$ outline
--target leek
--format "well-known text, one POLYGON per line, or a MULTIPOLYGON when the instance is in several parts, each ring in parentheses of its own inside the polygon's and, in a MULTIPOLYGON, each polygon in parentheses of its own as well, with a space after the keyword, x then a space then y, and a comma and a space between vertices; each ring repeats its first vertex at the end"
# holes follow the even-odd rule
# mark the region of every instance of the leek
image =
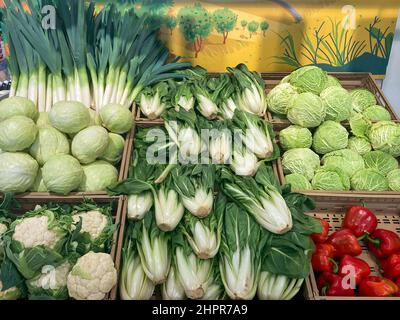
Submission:
POLYGON ((272 169, 262 164, 259 169, 255 177, 237 177, 224 167, 221 171, 221 186, 224 193, 250 214, 253 215, 254 219, 264 228, 273 233, 278 234, 283 234, 291 230, 293 223, 291 211, 280 193, 278 184, 274 179, 272 169))

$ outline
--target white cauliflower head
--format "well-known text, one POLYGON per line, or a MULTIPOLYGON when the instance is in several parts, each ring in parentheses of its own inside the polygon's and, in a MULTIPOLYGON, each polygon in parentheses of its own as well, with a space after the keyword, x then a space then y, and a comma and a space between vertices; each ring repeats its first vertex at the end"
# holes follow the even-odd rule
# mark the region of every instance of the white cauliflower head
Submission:
POLYGON ((117 272, 114 266, 113 260, 109 254, 90 252, 78 259, 77 263, 74 266, 68 276, 67 281, 68 292, 71 297, 77 300, 100 300, 104 299, 106 295, 117 283, 117 272))
POLYGON ((2 223, 0 223, 0 236, 5 233, 8 229, 7 225, 6 225, 2 223))
POLYGON ((82 217, 82 224, 81 233, 87 232, 91 236, 91 240, 95 240, 99 237, 106 227, 108 223, 108 217, 99 211, 90 211, 86 212, 78 213, 73 215, 73 219, 74 223, 78 223, 82 217))
POLYGON ((55 268, 52 266, 44 266, 42 269, 42 274, 38 277, 28 282, 30 285, 37 288, 56 290, 60 288, 66 287, 67 283, 67 278, 68 274, 71 269, 69 262, 64 262, 64 263, 55 268))
POLYGON ((23 244, 25 248, 32 248, 41 245, 43 245, 52 249, 56 246, 57 243, 60 239, 60 237, 54 229, 52 230, 49 229, 49 220, 48 216, 44 215, 40 215, 23 219, 15 226, 15 230, 12 237, 13 240, 18 241, 23 244))

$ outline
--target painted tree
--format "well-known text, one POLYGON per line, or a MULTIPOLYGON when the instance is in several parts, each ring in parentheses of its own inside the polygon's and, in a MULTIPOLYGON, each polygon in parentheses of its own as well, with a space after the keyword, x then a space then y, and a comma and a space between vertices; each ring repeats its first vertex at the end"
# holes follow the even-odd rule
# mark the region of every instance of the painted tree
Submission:
POLYGON ((266 32, 269 28, 269 23, 267 21, 263 21, 262 23, 261 21, 260 28, 262 30, 264 38, 266 36, 266 32))
POLYGON ((251 39, 252 35, 256 33, 259 27, 259 23, 255 21, 250 21, 252 22, 248 23, 247 27, 250 35, 250 37, 251 39))
POLYGON ((248 23, 248 21, 247 20, 241 20, 241 25, 243 29, 244 31, 246 27, 248 23))
POLYGON ((179 11, 178 16, 180 30, 186 40, 187 41, 193 43, 193 47, 195 52, 195 57, 196 59, 203 46, 204 39, 208 37, 212 29, 212 19, 211 15, 199 2, 191 6, 187 6, 183 8, 179 11))
POLYGON ((223 36, 223 44, 225 44, 228 37, 229 32, 233 30, 235 28, 237 21, 238 16, 231 10, 227 8, 226 8, 215 10, 212 17, 213 19, 214 26, 217 32, 222 34, 223 36))
POLYGON ((166 28, 170 30, 170 34, 172 37, 173 31, 177 25, 177 18, 175 16, 169 15, 165 17, 165 21, 164 23, 166 28))

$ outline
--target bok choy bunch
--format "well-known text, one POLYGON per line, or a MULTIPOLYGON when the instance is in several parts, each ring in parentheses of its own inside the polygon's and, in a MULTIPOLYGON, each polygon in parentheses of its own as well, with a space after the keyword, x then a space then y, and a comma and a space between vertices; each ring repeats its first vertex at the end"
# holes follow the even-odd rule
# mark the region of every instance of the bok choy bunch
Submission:
POLYGON ((185 291, 183 287, 180 282, 178 274, 174 265, 175 264, 172 264, 169 272, 167 280, 162 286, 162 287, 161 291, 163 300, 183 300, 186 298, 185 291))
POLYGON ((261 264, 260 253, 260 228, 247 213, 241 210, 238 206, 233 203, 227 203, 225 209, 221 248, 220 253, 219 266, 222 280, 227 294, 231 299, 239 300, 249 300, 253 299, 256 293, 259 277, 261 264))
POLYGON ((270 124, 257 116, 253 115, 249 113, 236 110, 235 114, 232 120, 233 122, 232 131, 233 129, 236 135, 238 133, 245 146, 260 159, 264 159, 272 160, 278 156, 278 150, 276 146, 274 146, 273 139, 274 138, 272 128, 270 124))
POLYGON ((173 96, 172 100, 172 104, 175 108, 176 111, 179 112, 181 108, 187 111, 192 110, 194 107, 195 103, 195 99, 193 94, 191 85, 188 82, 184 81, 177 85, 177 88, 173 96))
POLYGON ((253 176, 256 174, 259 167, 264 161, 259 161, 256 155, 240 144, 236 144, 234 148, 232 156, 232 160, 230 164, 231 169, 234 171, 237 176, 253 176))
POLYGON ((168 280, 167 279, 171 263, 170 240, 170 234, 163 232, 158 228, 153 214, 147 214, 143 220, 136 223, 132 231, 132 240, 136 242, 137 248, 144 271, 148 278, 155 284, 161 284, 168 280))
POLYGON ((222 226, 223 220, 224 208, 221 204, 221 201, 217 201, 213 213, 204 219, 200 219, 188 214, 184 216, 184 222, 181 226, 180 230, 184 234, 194 253, 201 259, 209 259, 215 257, 218 252, 220 247, 222 226))
POLYGON ((200 218, 203 218, 209 215, 213 206, 214 198, 215 168, 214 166, 200 165, 189 165, 185 166, 179 166, 172 171, 172 177, 174 188, 181 197, 183 206, 193 215, 200 218))
POLYGON ((221 187, 223 192, 251 215, 264 228, 273 233, 279 234, 283 234, 291 230, 293 223, 291 212, 280 192, 271 168, 261 165, 254 179, 251 177, 238 177, 233 174, 226 168, 221 169, 221 187))
POLYGON ((209 259, 207 260, 199 259, 192 250, 182 234, 178 233, 174 234, 173 241, 174 262, 179 279, 184 289, 186 296, 191 299, 200 299, 204 297, 208 289, 210 276, 212 272, 213 260, 209 259))
POLYGON ((267 272, 261 272, 260 280, 258 285, 257 296, 260 300, 291 300, 299 291, 305 279, 291 279, 284 275, 280 275, 274 274, 267 272))
POLYGON ((235 68, 228 68, 228 70, 232 75, 236 81, 235 80, 235 84, 238 88, 236 96, 236 103, 237 107, 244 111, 260 116, 264 116, 266 112, 267 108, 267 104, 265 88, 265 83, 258 73, 249 71, 246 65, 240 64, 235 68))
POLYGON ((206 289, 205 295, 199 300, 222 300, 226 297, 224 286, 222 282, 218 266, 215 259, 212 271, 209 278, 207 290, 206 289))
POLYGON ((204 151, 205 146, 198 132, 197 123, 197 117, 194 110, 187 111, 181 110, 178 113, 174 110, 169 110, 169 112, 163 117, 165 121, 165 128, 167 129, 169 136, 173 143, 178 147, 180 159, 184 162, 195 162, 200 154, 204 151))
POLYGON ((124 241, 124 246, 122 250, 122 270, 121 270, 119 286, 120 296, 122 300, 149 300, 153 295, 155 288, 154 284, 147 276, 142 266, 139 254, 136 245, 131 237, 132 233, 133 224, 130 222, 124 241))
POLYGON ((159 118, 162 113, 166 110, 166 106, 168 101, 168 84, 165 82, 160 82, 152 87, 146 87, 141 93, 139 101, 139 105, 140 109, 144 116, 151 120, 159 118))

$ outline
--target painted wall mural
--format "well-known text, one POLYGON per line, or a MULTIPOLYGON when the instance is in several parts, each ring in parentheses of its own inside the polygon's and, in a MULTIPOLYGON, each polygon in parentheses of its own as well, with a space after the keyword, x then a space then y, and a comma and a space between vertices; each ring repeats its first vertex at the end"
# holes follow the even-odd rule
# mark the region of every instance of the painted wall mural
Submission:
POLYGON ((312 64, 318 65, 329 71, 352 71, 356 72, 367 71, 377 75, 385 75, 391 50, 400 1, 396 0, 383 1, 369 0, 344 1, 340 0, 259 0, 227 1, 223 0, 203 1, 165 0, 130 0, 128 5, 134 5, 140 13, 148 12, 151 16, 151 26, 161 26, 161 39, 167 43, 172 53, 196 64, 202 65, 211 71, 223 71, 228 66, 243 62, 260 71, 290 71, 301 66, 312 64))

